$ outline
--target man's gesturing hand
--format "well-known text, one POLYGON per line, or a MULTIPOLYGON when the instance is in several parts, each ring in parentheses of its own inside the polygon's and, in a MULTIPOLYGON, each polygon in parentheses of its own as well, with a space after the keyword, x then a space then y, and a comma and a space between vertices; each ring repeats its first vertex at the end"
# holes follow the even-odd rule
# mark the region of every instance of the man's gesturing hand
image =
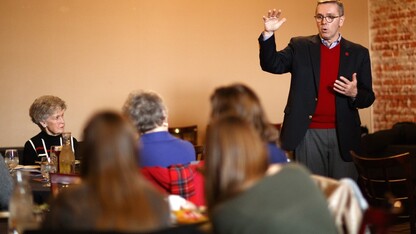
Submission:
POLYGON ((355 72, 352 76, 352 80, 350 81, 346 78, 342 76, 341 76, 339 80, 338 79, 335 81, 333 89, 337 92, 353 98, 355 98, 357 95, 357 81, 356 74, 355 72))
POLYGON ((286 18, 281 18, 280 20, 281 10, 272 9, 274 10, 269 10, 268 13, 267 17, 265 16, 263 16, 264 24, 264 29, 266 33, 272 33, 278 29, 279 29, 282 24, 286 21, 286 18))

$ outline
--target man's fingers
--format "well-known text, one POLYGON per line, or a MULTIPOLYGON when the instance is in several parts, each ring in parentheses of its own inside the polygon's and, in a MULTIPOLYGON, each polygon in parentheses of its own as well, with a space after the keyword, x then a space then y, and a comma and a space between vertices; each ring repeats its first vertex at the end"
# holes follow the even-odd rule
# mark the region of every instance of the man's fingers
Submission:
POLYGON ((336 82, 340 82, 340 81, 344 83, 349 83, 350 81, 346 78, 342 76, 340 76, 340 80, 336 80, 336 82))
POLYGON ((267 16, 267 18, 278 18, 280 16, 281 12, 279 9, 278 11, 275 9, 271 9, 273 10, 269 10, 267 16))
POLYGON ((355 82, 357 81, 357 74, 355 73, 353 73, 352 77, 352 81, 355 82))

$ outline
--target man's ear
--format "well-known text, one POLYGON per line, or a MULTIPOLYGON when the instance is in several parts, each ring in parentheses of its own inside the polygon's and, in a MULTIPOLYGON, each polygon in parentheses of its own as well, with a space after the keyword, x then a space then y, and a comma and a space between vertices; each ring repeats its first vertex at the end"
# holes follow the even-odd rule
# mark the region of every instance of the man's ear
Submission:
POLYGON ((341 16, 340 19, 339 24, 339 28, 342 27, 345 20, 345 16, 341 16))
POLYGON ((167 127, 168 127, 168 121, 166 116, 162 124, 162 126, 167 127))

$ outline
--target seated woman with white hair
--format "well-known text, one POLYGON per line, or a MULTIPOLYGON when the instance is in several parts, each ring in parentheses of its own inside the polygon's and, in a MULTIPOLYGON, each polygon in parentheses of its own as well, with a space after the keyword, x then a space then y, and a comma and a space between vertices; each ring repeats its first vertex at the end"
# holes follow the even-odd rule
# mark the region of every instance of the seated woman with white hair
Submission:
POLYGON ((130 93, 123 107, 124 114, 130 118, 140 135, 140 143, 141 147, 140 152, 140 167, 154 166, 167 167, 174 164, 187 164, 195 160, 196 156, 194 146, 189 142, 178 138, 172 135, 168 131, 168 116, 167 109, 162 99, 157 93, 148 91, 138 91, 130 93))
MULTIPOLYGON (((62 139, 62 134, 65 130, 65 125, 64 114, 67 107, 65 101, 56 96, 46 95, 36 98, 30 107, 29 112, 32 122, 36 124, 41 129, 40 133, 25 142, 21 165, 32 165, 36 164, 35 161, 41 161, 41 157, 49 157, 51 146, 57 145, 59 146, 63 144, 62 139)), ((78 156, 76 150, 78 146, 78 141, 73 137, 71 137, 71 141, 72 149, 76 156, 78 156)))

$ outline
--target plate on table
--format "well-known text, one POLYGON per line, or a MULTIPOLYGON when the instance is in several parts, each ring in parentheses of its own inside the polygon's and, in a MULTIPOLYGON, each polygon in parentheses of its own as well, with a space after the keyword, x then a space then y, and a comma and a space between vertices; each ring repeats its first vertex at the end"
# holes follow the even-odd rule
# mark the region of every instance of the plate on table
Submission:
MULTIPOLYGON (((75 160, 74 164, 76 165, 81 163, 81 161, 79 160, 75 160)), ((40 164, 42 163, 39 161, 35 161, 35 163, 40 164)))
POLYGON ((40 173, 40 165, 19 165, 15 167, 14 170, 19 170, 32 172, 36 172, 40 173))
POLYGON ((175 224, 190 224, 204 222, 208 220, 208 219, 205 213, 205 207, 197 207, 196 205, 189 201, 177 195, 169 195, 168 199, 172 216, 172 222, 175 224))

